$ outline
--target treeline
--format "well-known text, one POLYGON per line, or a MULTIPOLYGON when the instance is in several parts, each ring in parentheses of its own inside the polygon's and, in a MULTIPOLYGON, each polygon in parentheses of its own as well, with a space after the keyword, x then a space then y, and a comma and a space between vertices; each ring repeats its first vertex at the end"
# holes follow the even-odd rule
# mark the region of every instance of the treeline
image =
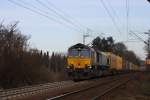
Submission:
POLYGON ((129 61, 134 63, 135 64, 140 65, 141 60, 140 59, 133 51, 129 50, 128 49, 124 43, 120 42, 115 43, 114 39, 111 37, 104 38, 96 37, 92 42, 92 47, 95 48, 96 48, 102 51, 109 52, 113 52, 115 54, 120 56, 129 61))
POLYGON ((49 52, 45 52, 32 48, 30 48, 28 43, 29 37, 22 34, 21 33, 17 28, 17 24, 10 25, 6 26, 2 24, 0 26, 0 88, 9 88, 22 86, 26 85, 30 85, 48 82, 62 80, 66 78, 64 71, 64 68, 66 64, 66 57, 60 54, 54 53, 53 52, 51 56, 50 57, 49 52))

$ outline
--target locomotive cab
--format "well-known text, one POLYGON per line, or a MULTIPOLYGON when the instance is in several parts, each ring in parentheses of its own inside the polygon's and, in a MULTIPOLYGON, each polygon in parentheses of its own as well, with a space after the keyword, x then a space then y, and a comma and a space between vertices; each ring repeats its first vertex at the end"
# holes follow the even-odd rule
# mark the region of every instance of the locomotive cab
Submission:
POLYGON ((91 56, 91 51, 92 50, 88 49, 83 48, 85 49, 81 48, 83 49, 79 48, 75 48, 77 49, 72 49, 68 50, 68 60, 67 58, 68 62, 67 60, 68 64, 68 68, 75 69, 79 69, 90 68, 91 66, 91 58, 90 60, 91 56))
POLYGON ((67 65, 67 68, 66 69, 69 75, 69 76, 73 76, 74 80, 75 79, 75 77, 79 77, 76 79, 79 79, 80 76, 80 79, 85 76, 88 76, 91 70, 93 63, 93 61, 96 61, 92 59, 94 59, 94 49, 91 48, 83 44, 79 44, 81 43, 77 44, 73 46, 68 49, 67 65))

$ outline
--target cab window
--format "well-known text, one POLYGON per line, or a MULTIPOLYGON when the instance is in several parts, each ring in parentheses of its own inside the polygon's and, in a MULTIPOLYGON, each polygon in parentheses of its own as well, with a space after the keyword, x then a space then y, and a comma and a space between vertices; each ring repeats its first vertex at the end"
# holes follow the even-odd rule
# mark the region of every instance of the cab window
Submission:
POLYGON ((79 56, 79 54, 78 50, 70 50, 68 56, 74 57, 79 56))
POLYGON ((82 50, 81 49, 80 54, 81 57, 85 57, 89 58, 90 56, 90 51, 88 50, 82 50))

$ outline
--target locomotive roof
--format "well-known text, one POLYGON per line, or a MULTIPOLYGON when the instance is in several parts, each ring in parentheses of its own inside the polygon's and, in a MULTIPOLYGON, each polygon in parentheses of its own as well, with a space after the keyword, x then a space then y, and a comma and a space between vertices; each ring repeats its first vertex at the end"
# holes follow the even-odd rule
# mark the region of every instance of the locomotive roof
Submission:
POLYGON ((92 49, 90 47, 81 43, 78 43, 74 45, 69 48, 70 49, 75 49, 79 48, 84 49, 92 49))

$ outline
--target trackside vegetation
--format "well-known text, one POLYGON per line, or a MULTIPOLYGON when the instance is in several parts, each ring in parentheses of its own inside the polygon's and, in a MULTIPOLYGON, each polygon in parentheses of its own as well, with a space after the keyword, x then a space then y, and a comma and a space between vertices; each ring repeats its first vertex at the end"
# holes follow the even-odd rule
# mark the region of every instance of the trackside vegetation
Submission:
POLYGON ((26 85, 30 85, 44 83, 48 82, 64 80, 65 78, 64 69, 66 61, 66 57, 60 54, 56 53, 52 53, 51 57, 49 54, 49 52, 44 52, 35 48, 31 48, 29 45, 29 36, 23 35, 17 27, 17 23, 14 24, 7 25, 1 24, 0 25, 0 88, 13 88, 22 86, 26 85))

